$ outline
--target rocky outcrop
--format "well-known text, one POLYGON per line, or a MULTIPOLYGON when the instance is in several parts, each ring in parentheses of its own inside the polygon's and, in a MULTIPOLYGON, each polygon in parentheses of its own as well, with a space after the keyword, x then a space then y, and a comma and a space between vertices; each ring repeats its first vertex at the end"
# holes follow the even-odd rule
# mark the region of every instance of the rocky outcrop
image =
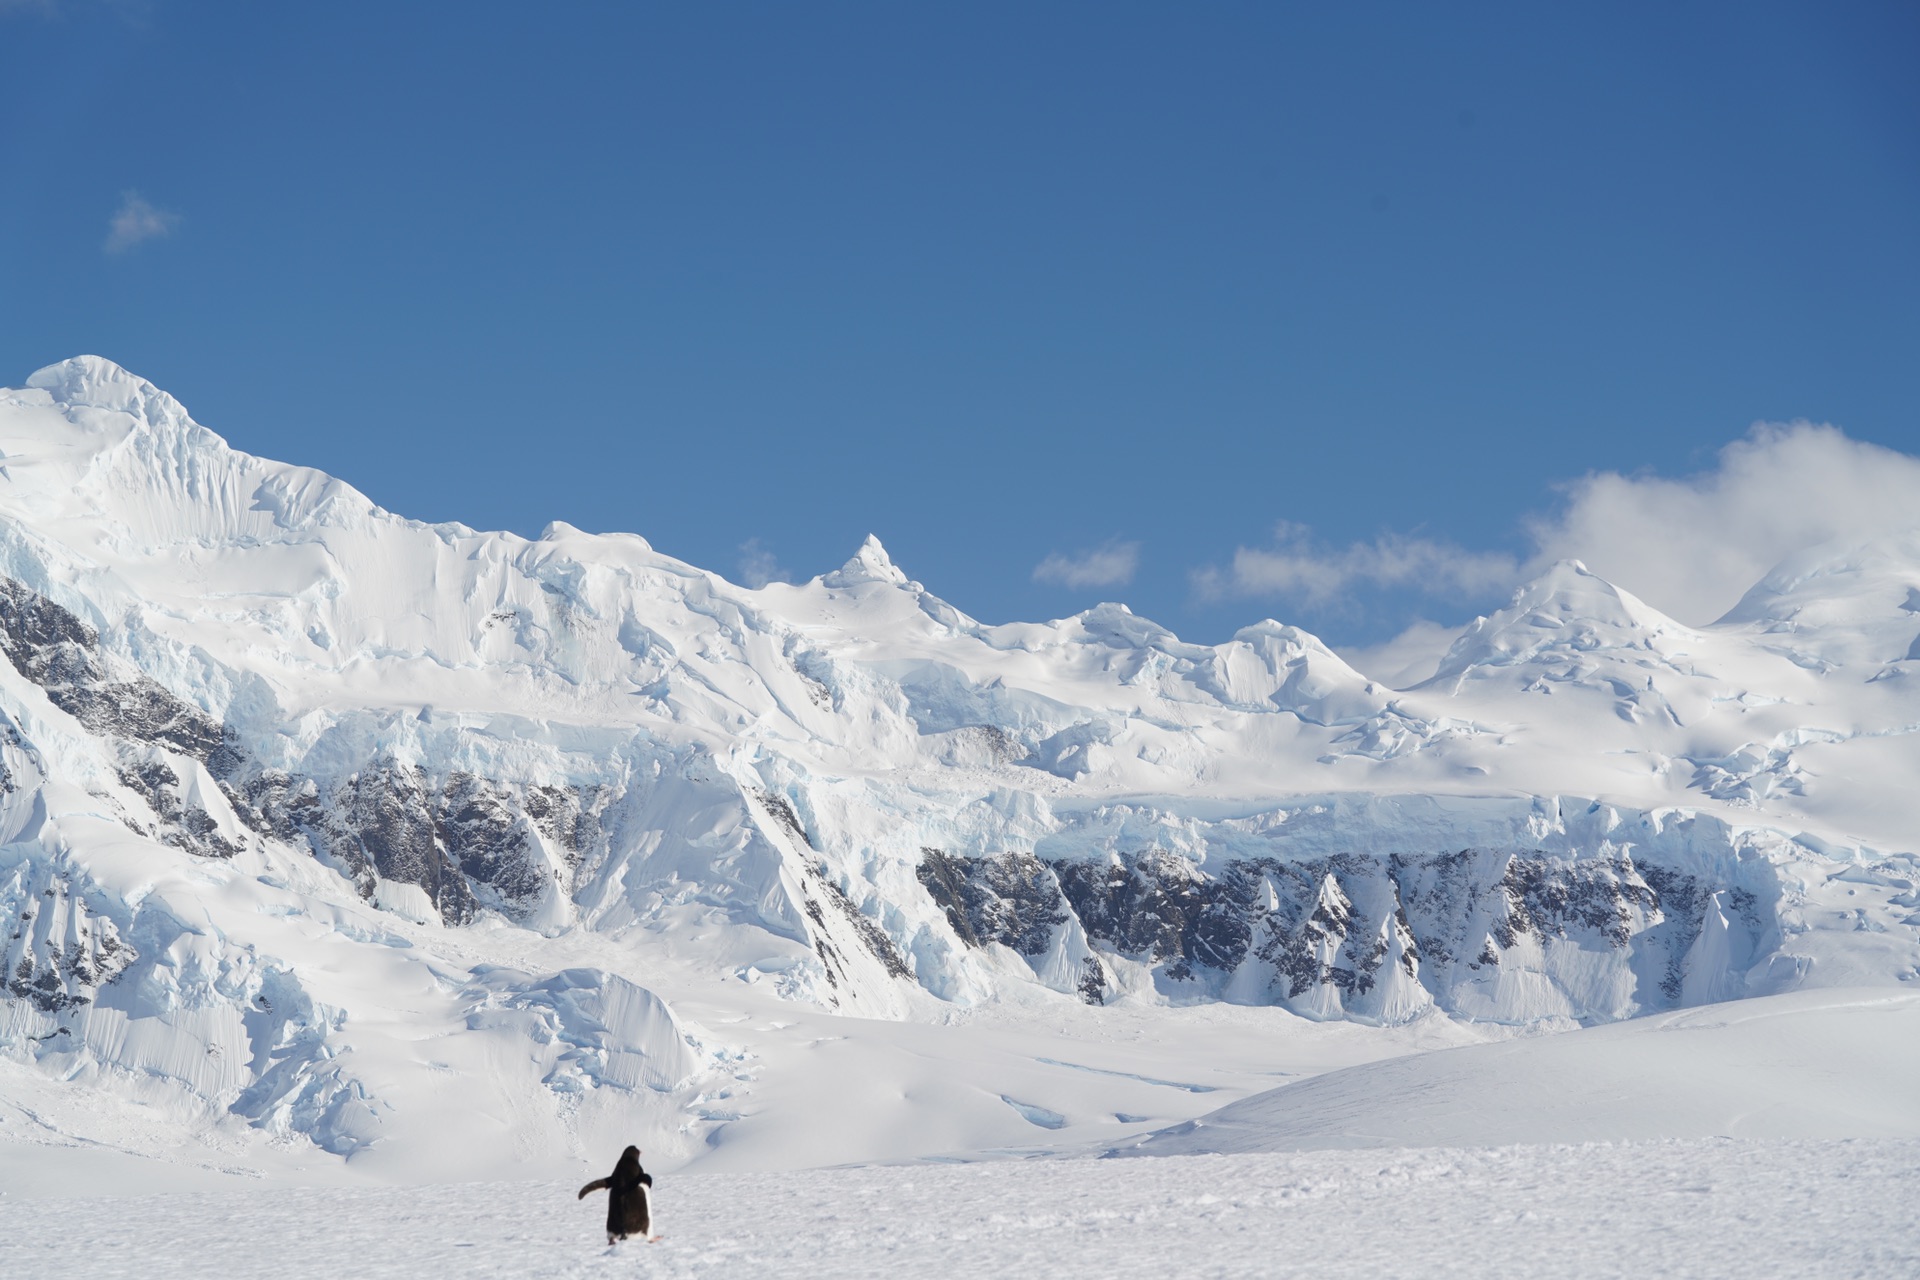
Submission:
POLYGON ((418 769, 379 759, 336 785, 255 765, 222 723, 106 651, 96 630, 69 610, 14 580, 0 578, 0 648, 14 668, 92 733, 119 744, 118 781, 152 811, 154 823, 129 822, 176 847, 205 857, 232 857, 240 845, 215 810, 224 807, 262 836, 305 845, 351 878, 364 896, 371 897, 381 882, 418 887, 448 924, 468 923, 483 905, 517 917, 542 898, 556 878, 542 843, 576 862, 599 835, 593 800, 574 788, 550 785, 517 788, 456 770, 437 780, 418 769), (193 779, 182 777, 202 765, 227 804, 200 795, 193 779))
POLYGON ((1027 957, 1041 955, 1052 943, 1054 932, 1068 917, 1061 883, 1053 869, 1029 854, 1008 854, 987 858, 957 858, 931 848, 923 850, 917 876, 943 911, 958 936, 971 947, 995 941, 1027 957))
MULTIPOLYGON (((1211 872, 1180 855, 1157 849, 1100 860, 1044 860, 1023 852, 971 858, 925 849, 918 876, 966 947, 998 942, 1033 960, 1046 956, 1065 923, 1077 924, 1102 960, 1145 969, 1162 993, 1286 1005, 1310 1016, 1399 1022, 1429 1007, 1517 1022, 1552 1016, 1601 1021, 1682 1003, 1709 904, 1733 903, 1737 926, 1750 939, 1764 929, 1753 893, 1661 865, 1640 866, 1621 849, 1580 857, 1469 849, 1427 856, 1346 854, 1316 859, 1242 858, 1211 872)), ((1081 994, 1098 1002, 1108 985, 1096 980, 1081 994)))
POLYGON ((445 924, 465 924, 484 906, 520 919, 540 903, 600 837, 594 795, 558 786, 515 787, 456 770, 438 784, 420 768, 380 759, 333 787, 282 772, 265 770, 244 780, 238 795, 255 830, 282 841, 305 845, 354 881, 363 896, 372 897, 381 882, 413 886, 424 892, 445 924))
POLYGON ((802 927, 807 943, 820 963, 819 974, 826 984, 825 1004, 840 1009, 847 997, 873 985, 915 979, 911 965, 884 928, 865 913, 814 857, 816 846, 793 806, 785 797, 761 788, 751 793, 792 859, 798 860, 798 908, 806 923, 802 927))
POLYGON ((163 842, 205 857, 229 858, 239 851, 239 845, 223 831, 220 821, 183 793, 183 781, 176 770, 162 757, 128 763, 116 772, 121 784, 144 800, 159 821, 156 833, 163 842))
POLYGON ((84 895, 69 877, 57 874, 43 865, 21 862, 0 874, 0 955, 4 955, 0 990, 44 1013, 59 1013, 91 1003, 101 987, 117 978, 136 958, 136 951, 123 940, 111 917, 88 906, 84 895))
POLYGON ((0 650, 16 670, 44 690, 51 702, 91 731, 165 747, 200 760, 218 772, 231 768, 239 759, 220 723, 137 671, 122 672, 101 648, 98 633, 68 610, 14 580, 0 579, 0 650))

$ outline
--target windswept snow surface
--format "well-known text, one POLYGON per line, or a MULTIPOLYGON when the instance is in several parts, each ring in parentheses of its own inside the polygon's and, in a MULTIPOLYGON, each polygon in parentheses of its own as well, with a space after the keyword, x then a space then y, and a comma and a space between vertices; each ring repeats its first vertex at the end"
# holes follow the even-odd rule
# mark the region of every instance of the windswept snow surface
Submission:
POLYGON ((1120 1155, 1175 1155, 1320 1149, 1559 1143, 1709 1137, 1755 1138, 1876 1136, 1920 1140, 1920 993, 1818 991, 1714 1005, 1573 1032, 1421 1054, 1340 1070, 1264 1092, 1116 1149, 1120 1155))
POLYGON ((1263 620, 1216 647, 1191 644, 1111 603, 1056 622, 985 625, 938 599, 869 539, 843 567, 805 583, 748 589, 654 551, 642 538, 552 526, 537 540, 403 519, 328 475, 235 452, 166 393, 106 360, 79 356, 0 396, 0 1178, 150 1188, 156 1177, 380 1181, 571 1176, 621 1134, 660 1167, 732 1172, 1122 1143, 1288 1080, 1399 1055, 1821 988, 1901 987, 1920 977, 1920 820, 1909 796, 1920 759, 1920 534, 1812 549, 1770 573, 1722 623, 1687 628, 1569 561, 1463 632, 1429 679, 1389 689, 1298 628, 1263 620))
POLYGON ((656 1195, 664 1241, 604 1247, 598 1202, 576 1203, 569 1183, 480 1184, 393 1189, 259 1191, 48 1203, 0 1201, 0 1274, 165 1280, 185 1278, 497 1276, 521 1279, 630 1276, 1047 1277, 1478 1277, 1517 1273, 1571 1280, 1587 1277, 1907 1277, 1920 1270, 1920 1235, 1912 1230, 1912 1206, 1920 1190, 1920 1141, 1690 1141, 1612 1145, 1196 1157, 1149 1161, 1028 1162, 673 1178, 656 1195))

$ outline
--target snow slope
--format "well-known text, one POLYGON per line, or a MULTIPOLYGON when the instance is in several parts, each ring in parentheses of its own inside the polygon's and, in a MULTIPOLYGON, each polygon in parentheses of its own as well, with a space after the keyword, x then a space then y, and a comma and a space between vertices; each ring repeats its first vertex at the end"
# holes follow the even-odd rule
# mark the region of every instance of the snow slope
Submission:
MULTIPOLYGON (((0 1195, 0 1272, 50 1275, 82 1256, 91 1275, 267 1277, 289 1264, 322 1278, 431 1274, 530 1276, 807 1274, 873 1276, 934 1271, 951 1275, 1412 1276, 1484 1275, 1492 1260, 1519 1258, 1553 1276, 1898 1276, 1920 1264, 1909 1208, 1920 1184, 1920 1112, 1909 1078, 1920 998, 1894 991, 1822 992, 1763 998, 1569 1033, 1415 1055, 1322 1075, 1253 1097, 1126 1151, 1164 1159, 1096 1160, 1084 1148, 975 1154, 974 1159, 786 1173, 718 1172, 719 1163, 657 1180, 656 1205, 664 1242, 603 1247, 600 1202, 577 1203, 572 1190, 605 1168, 584 1161, 563 1181, 380 1187, 317 1167, 243 1190, 187 1176, 159 1196, 103 1167, 65 1184, 42 1161, 0 1195), (1660 1131, 1750 1135, 1620 1139, 1660 1131), (1557 1145, 1556 1136, 1611 1138, 1557 1145)), ((1161 1050, 1193 1071, 1209 1046, 1192 1028, 1161 1050)), ((1008 1045, 1032 1053, 1057 1045, 1031 1026, 998 1028, 1008 1045)), ((867 1071, 912 1088, 916 1083, 866 1045, 867 1071)), ((775 1111, 818 1137, 834 1125, 786 1104, 775 1111)), ((1394 1033, 1335 1024, 1315 1031, 1376 1037, 1394 1033)), ((833 1063, 840 1096, 863 1091, 833 1063)), ((1090 1092, 1112 1077, 1081 1069, 1090 1092)))
POLYGON ((1112 1137, 1186 1120, 1273 1080, 1422 1048, 1823 987, 1898 986, 1920 974, 1915 814, 1904 798, 1919 747, 1920 535, 1813 551, 1772 573, 1722 624, 1690 630, 1568 561, 1465 630, 1431 678, 1402 690, 1368 679, 1300 629, 1261 621, 1219 646, 1192 645, 1115 604, 1049 623, 982 625, 907 578, 872 538, 832 574, 752 591, 653 551, 643 539, 551 526, 538 540, 402 519, 331 476, 235 452, 165 393, 105 360, 79 356, 0 394, 0 652, 0 1065, 0 1145, 59 1144, 76 1171, 190 1151, 195 1167, 317 1177, 557 1176, 616 1131, 645 1134, 658 1160, 761 1169, 1112 1137), (1198 1059, 1223 1097, 1189 1092, 1198 1059))
POLYGON ((1913 1071, 1920 1058, 1920 993, 1828 990, 1707 1006, 1568 1033, 1420 1054, 1333 1072, 1257 1094, 1117 1149, 1122 1155, 1172 1155, 1325 1149, 1639 1141, 1663 1138, 1920 1138, 1920 1088, 1913 1071))

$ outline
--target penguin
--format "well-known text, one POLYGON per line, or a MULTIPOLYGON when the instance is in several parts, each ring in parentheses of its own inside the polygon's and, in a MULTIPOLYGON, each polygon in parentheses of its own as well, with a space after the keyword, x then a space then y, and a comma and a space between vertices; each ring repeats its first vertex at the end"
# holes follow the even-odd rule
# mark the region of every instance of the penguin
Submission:
POLYGON ((588 1183, 580 1189, 577 1199, 583 1199, 589 1193, 603 1189, 609 1190, 609 1205, 606 1226, 610 1246, 635 1234, 653 1242, 650 1197, 652 1178, 641 1168, 639 1147, 629 1145, 623 1152, 612 1174, 588 1183))

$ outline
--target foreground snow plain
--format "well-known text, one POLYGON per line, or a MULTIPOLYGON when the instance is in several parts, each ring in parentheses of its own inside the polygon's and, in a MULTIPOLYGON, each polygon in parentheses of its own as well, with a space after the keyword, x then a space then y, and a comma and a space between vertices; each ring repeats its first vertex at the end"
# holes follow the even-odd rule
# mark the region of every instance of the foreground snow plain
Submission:
POLYGON ((888 1150, 875 1124, 849 1123, 864 1099, 901 1099, 879 1117, 903 1123, 928 1114, 904 1100, 937 1081, 953 1092, 947 1138, 997 1138, 992 1124, 969 1133, 964 1083, 1077 1043, 1009 1022, 950 1039, 860 1041, 891 1025, 842 1020, 841 1056, 819 1058, 810 1094, 781 1100, 768 1137, 746 1125, 743 1142, 658 1183, 661 1243, 600 1244, 600 1202, 576 1203, 572 1188, 602 1170, 583 1164, 571 1180, 346 1186, 342 1170, 289 1167, 249 1178, 93 1146, 47 1130, 41 1146, 0 1145, 0 1275, 61 1275, 77 1253, 93 1276, 317 1276, 870 1276, 937 1273, 956 1276, 1483 1276, 1523 1258, 1530 1273, 1557 1276, 1906 1276, 1920 1264, 1910 1207, 1920 1192, 1920 993, 1867 989, 1806 992, 1692 1009, 1585 1030, 1421 1051, 1318 1074, 1301 1055, 1302 1077, 1159 1130, 1109 1143, 1091 1109, 1158 1092, 1205 1100, 1233 1089, 1233 1072, 1204 1064, 1205 1022, 1187 1043, 1153 1042, 1184 1079, 1170 1082, 1080 1069, 1082 1098, 1047 1093, 1061 1126, 1028 1146, 951 1150, 939 1158, 862 1167, 714 1173, 704 1170, 853 1149, 888 1150), (941 1045, 975 1044, 973 1060, 936 1060, 941 1045))
POLYGON ((1920 1141, 1688 1140, 1607 1145, 1177 1157, 1164 1160, 1040 1161, 676 1178, 661 1188, 662 1242, 608 1247, 594 1237, 599 1205, 577 1205, 569 1183, 530 1183, 172 1195, 58 1203, 0 1201, 0 1273, 13 1276, 180 1278, 498 1276, 519 1278, 626 1276, 1301 1276, 1805 1277, 1910 1276, 1920 1269, 1920 1234, 1911 1230, 1911 1207, 1920 1191, 1920 1141))

